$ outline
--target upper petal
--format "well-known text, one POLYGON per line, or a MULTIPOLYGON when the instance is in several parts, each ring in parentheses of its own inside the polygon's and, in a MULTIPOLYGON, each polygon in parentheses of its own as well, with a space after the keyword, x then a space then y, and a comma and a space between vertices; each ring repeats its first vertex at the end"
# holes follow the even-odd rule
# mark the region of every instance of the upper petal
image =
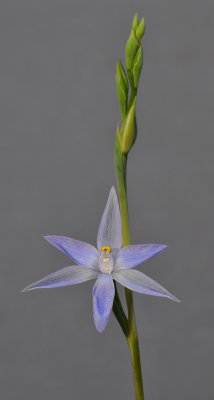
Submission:
POLYGON ((171 298, 169 299, 179 302, 179 300, 164 288, 155 281, 150 278, 144 274, 134 269, 132 270, 123 270, 115 272, 113 272, 113 279, 114 279, 124 286, 136 292, 138 292, 144 294, 158 296, 171 298))
POLYGON ((63 236, 49 235, 44 237, 47 241, 58 249, 62 251, 70 257, 77 263, 87 268, 98 269, 99 261, 99 253, 95 247, 87 243, 67 237, 63 236))
POLYGON ((119 205, 116 192, 113 186, 110 191, 110 192, 106 206, 101 220, 98 232, 97 241, 97 246, 100 251, 103 246, 110 246, 111 248, 115 248, 119 249, 122 244, 121 221, 119 205))
POLYGON ((115 290, 113 280, 111 274, 106 274, 100 273, 97 279, 93 289, 93 310, 95 326, 99 332, 102 332, 105 328, 108 322, 109 318, 112 308, 114 298, 115 290))
POLYGON ((120 270, 132 268, 138 265, 144 261, 159 254, 164 251, 167 247, 167 245, 155 244, 144 244, 140 245, 131 245, 121 248, 118 254, 114 270, 120 270))
POLYGON ((50 288, 66 286, 78 284, 97 277, 99 273, 95 270, 91 269, 87 269, 81 266, 73 266, 69 266, 59 270, 29 285, 21 291, 24 292, 29 291, 35 289, 46 288, 50 288))

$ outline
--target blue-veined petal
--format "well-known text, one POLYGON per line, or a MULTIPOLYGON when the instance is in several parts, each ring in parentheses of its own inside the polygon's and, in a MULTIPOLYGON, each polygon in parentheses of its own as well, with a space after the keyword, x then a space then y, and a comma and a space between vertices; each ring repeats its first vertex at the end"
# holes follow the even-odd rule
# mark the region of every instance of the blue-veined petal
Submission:
POLYGON ((144 244, 140 245, 132 245, 126 246, 121 249, 120 250, 117 257, 116 264, 114 267, 114 270, 120 270, 132 268, 140 264, 144 261, 159 254, 164 251, 167 247, 167 245, 155 244, 144 244))
POLYGON ((111 248, 115 248, 119 249, 122 243, 121 222, 120 211, 116 192, 113 186, 110 191, 110 192, 106 206, 101 220, 98 232, 97 241, 97 246, 100 251, 103 246, 110 246, 111 248))
POLYGON ((144 294, 156 296, 167 297, 171 299, 172 300, 179 302, 179 300, 164 288, 155 281, 150 278, 144 274, 136 270, 120 270, 122 271, 113 272, 113 279, 114 279, 122 285, 136 292, 138 292, 144 294))
POLYGON ((100 273, 97 279, 93 289, 93 310, 95 326, 99 332, 102 332, 105 328, 108 322, 109 318, 112 308, 114 298, 115 290, 113 280, 111 274, 106 274, 100 273))
POLYGON ((73 285, 78 284, 95 278, 98 276, 99 272, 95 270, 82 267, 78 265, 79 266, 69 266, 59 270, 31 284, 21 291, 24 292, 36 289, 45 288, 52 288, 73 285))
POLYGON ((74 261, 78 264, 83 266, 87 268, 99 269, 99 253, 95 247, 87 243, 67 237, 63 236, 49 235, 44 237, 48 242, 69 256, 74 261))

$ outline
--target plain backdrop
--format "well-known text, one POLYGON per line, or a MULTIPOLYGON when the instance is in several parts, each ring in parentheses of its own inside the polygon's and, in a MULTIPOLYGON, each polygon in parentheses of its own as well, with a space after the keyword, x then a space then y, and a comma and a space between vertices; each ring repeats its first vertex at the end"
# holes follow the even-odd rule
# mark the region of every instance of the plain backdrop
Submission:
POLYGON ((0 160, 1 204, 0 303, 0 399, 5 400, 29 400, 134 399, 134 388, 128 348, 113 314, 103 334, 98 334, 94 326, 92 315, 92 282, 71 287, 20 294, 20 290, 28 284, 73 262, 43 240, 41 235, 52 234, 66 235, 95 244, 98 226, 111 185, 115 183, 113 156, 116 125, 120 118, 115 89, 115 66, 118 58, 124 59, 124 50, 135 11, 146 19, 146 33, 143 39, 144 63, 137 104, 138 138, 129 158, 128 171, 128 183, 131 237, 132 243, 169 243, 168 251, 138 267, 183 301, 180 305, 166 299, 134 294, 141 351, 145 394, 145 400, 211 400, 214 389, 213 370, 214 337, 213 252, 213 203, 214 87, 213 68, 214 0, 107 0, 1 0, 0 9, 0 114, 1 155, 0 160))

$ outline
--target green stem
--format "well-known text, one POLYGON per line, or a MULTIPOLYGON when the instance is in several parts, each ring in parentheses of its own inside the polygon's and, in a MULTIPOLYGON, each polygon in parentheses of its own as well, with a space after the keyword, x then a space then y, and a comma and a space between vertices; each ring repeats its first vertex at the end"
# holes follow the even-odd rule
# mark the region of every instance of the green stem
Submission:
MULTIPOLYGON (((144 400, 143 386, 141 369, 140 356, 138 337, 135 318, 133 299, 132 291, 126 288, 125 290, 128 313, 128 319, 127 321, 128 329, 126 337, 129 345, 131 356, 134 379, 136 398, 136 400, 144 400)), ((130 233, 129 229, 128 208, 127 196, 126 175, 127 159, 127 155, 123 154, 120 150, 118 139, 116 139, 115 152, 115 164, 119 196, 122 228, 122 243, 124 247, 130 244, 130 233)))
POLYGON ((129 333, 127 339, 129 346, 131 355, 133 372, 134 378, 136 398, 136 400, 144 400, 144 396, 142 376, 140 356, 139 344, 135 318, 134 306, 133 299, 133 295, 132 291, 126 288, 125 290, 127 306, 128 308, 128 313, 129 333))

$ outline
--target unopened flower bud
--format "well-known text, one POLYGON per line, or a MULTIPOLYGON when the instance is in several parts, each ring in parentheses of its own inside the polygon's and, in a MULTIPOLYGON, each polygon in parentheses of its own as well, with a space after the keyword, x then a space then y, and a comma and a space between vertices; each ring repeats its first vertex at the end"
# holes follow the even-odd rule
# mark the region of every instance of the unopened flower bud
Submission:
POLYGON ((117 95, 121 111, 122 115, 126 115, 127 104, 129 87, 128 81, 126 75, 126 74, 120 60, 119 60, 116 67, 116 87, 117 95))
POLYGON ((144 34, 145 28, 145 22, 143 17, 140 22, 139 24, 138 21, 138 15, 136 14, 133 20, 131 32, 126 45, 126 64, 127 70, 131 70, 133 68, 133 64, 138 50, 141 45, 141 40, 144 34))
POLYGON ((139 43, 137 39, 136 38, 134 30, 132 29, 128 40, 126 46, 126 64, 127 70, 130 70, 132 68, 134 60, 135 57, 139 46, 139 43))
POLYGON ((140 42, 144 34, 145 30, 145 21, 143 17, 140 22, 135 31, 136 37, 139 42, 140 42))
POLYGON ((138 50, 135 57, 133 65, 133 73, 134 85, 136 89, 138 87, 138 83, 140 76, 142 68, 143 60, 143 55, 141 46, 139 46, 138 50))
POLYGON ((129 152, 134 143, 136 138, 135 119, 135 115, 136 97, 130 109, 126 119, 121 129, 120 136, 120 146, 123 153, 126 154, 129 152))

